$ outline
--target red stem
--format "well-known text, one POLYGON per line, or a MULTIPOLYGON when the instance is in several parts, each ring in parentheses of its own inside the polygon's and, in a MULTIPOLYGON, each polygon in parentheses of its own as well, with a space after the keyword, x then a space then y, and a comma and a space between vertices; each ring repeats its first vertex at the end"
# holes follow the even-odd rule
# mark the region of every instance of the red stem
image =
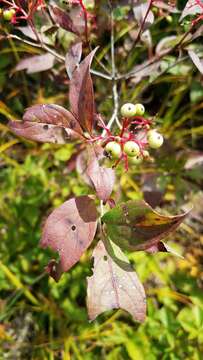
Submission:
POLYGON ((82 0, 79 0, 80 5, 83 11, 85 24, 85 34, 86 44, 90 43, 89 42, 88 37, 88 19, 87 10, 85 6, 84 5, 82 0))

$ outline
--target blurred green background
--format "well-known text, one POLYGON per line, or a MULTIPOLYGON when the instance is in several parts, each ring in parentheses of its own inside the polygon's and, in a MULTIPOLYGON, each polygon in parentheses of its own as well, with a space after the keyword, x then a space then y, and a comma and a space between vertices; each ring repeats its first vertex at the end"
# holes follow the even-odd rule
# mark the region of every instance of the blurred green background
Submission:
MULTIPOLYGON (((64 67, 58 64, 52 70, 30 75, 23 72, 12 74, 13 68, 23 56, 42 53, 39 49, 11 40, 1 41, 0 70, 0 274, 0 359, 92 360, 96 359, 119 360, 154 360, 158 359, 171 360, 203 360, 203 249, 202 220, 203 198, 202 187, 203 175, 201 162, 197 162, 198 155, 202 159, 203 111, 203 95, 202 76, 188 58, 157 77, 156 72, 134 84, 132 80, 120 80, 119 89, 120 103, 140 101, 144 103, 148 116, 156 116, 155 122, 165 136, 165 145, 161 150, 153 152, 153 160, 125 173, 122 167, 118 168, 114 195, 119 200, 143 198, 152 201, 158 197, 159 211, 176 215, 192 202, 194 210, 177 232, 170 237, 169 243, 183 258, 162 253, 151 255, 142 252, 129 254, 129 258, 145 287, 148 299, 148 315, 144 324, 135 323, 128 314, 120 310, 105 313, 92 323, 88 322, 85 300, 86 294, 86 278, 91 272, 91 248, 86 252, 78 263, 56 283, 44 273, 44 267, 53 254, 48 250, 42 250, 38 246, 43 222, 52 209, 58 206, 71 196, 91 193, 91 189, 86 185, 75 170, 75 158, 79 145, 71 144, 62 146, 33 143, 12 135, 7 126, 8 119, 21 118, 25 108, 36 103, 56 103, 68 107, 68 83, 64 67), (192 166, 186 166, 188 159, 192 159, 192 166)), ((123 17, 122 8, 115 11, 117 39, 116 60, 120 73, 129 72, 134 65, 147 57, 146 47, 131 48, 129 57, 127 46, 132 39, 129 33, 129 24, 123 17)), ((95 95, 98 111, 102 113, 108 122, 112 112, 112 98, 110 82, 94 77, 95 95)), ((178 16, 173 15, 172 23, 163 16, 154 25, 152 30, 153 40, 156 44, 165 33, 171 35, 175 26, 178 34, 182 29, 178 23, 178 16)), ((98 58, 108 65, 109 35, 102 34, 98 58)), ((69 37, 63 33, 59 45, 68 50, 69 37)), ((4 33, 14 30, 9 24, 2 24, 1 29, 4 33)), ((162 66, 176 60, 175 56, 164 58, 162 66)), ((201 36, 197 41, 197 46, 202 49, 201 36)), ((93 46, 98 42, 93 38, 93 46)))

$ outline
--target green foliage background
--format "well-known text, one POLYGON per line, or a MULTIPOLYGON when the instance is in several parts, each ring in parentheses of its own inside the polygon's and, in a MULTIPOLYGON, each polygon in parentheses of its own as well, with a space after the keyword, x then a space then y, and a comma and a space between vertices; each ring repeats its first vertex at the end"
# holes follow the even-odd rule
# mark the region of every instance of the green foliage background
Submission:
MULTIPOLYGON (((91 274, 91 249, 82 257, 79 263, 56 283, 44 274, 43 269, 52 254, 38 247, 42 223, 51 210, 72 196, 92 192, 83 182, 75 170, 69 171, 70 160, 77 150, 77 146, 73 144, 64 146, 35 144, 18 138, 11 134, 6 124, 9 118, 21 118, 25 107, 35 103, 56 103, 68 106, 67 85, 64 81, 65 72, 56 65, 57 79, 56 73, 46 72, 34 75, 27 75, 22 72, 10 76, 14 65, 25 54, 40 54, 40 50, 11 40, 2 42, 0 62, 0 133, 0 287, 1 291, 0 308, 0 359, 55 359, 92 360, 96 359, 119 360, 154 360, 158 359, 171 360, 189 359, 194 360, 201 360, 203 355, 203 330, 202 257, 202 221, 189 218, 170 239, 172 246, 186 257, 183 259, 166 254, 149 255, 142 252, 130 254, 129 257, 145 287, 148 298, 148 314, 146 322, 140 325, 132 321, 129 315, 120 310, 106 313, 92 323, 88 322, 85 304, 86 290, 86 276, 91 274)), ((142 182, 144 173, 156 173, 159 186, 164 192, 161 210, 176 215, 185 203, 191 202, 195 205, 202 200, 201 186, 203 177, 201 167, 196 167, 190 171, 184 169, 187 151, 202 150, 202 124, 203 92, 201 77, 188 58, 184 63, 177 65, 157 79, 154 73, 150 79, 145 79, 135 86, 123 80, 120 85, 120 103, 127 101, 144 101, 149 116, 158 113, 157 124, 166 137, 164 149, 154 153, 155 161, 124 173, 122 168, 117 169, 118 181, 115 190, 115 195, 119 193, 122 200, 142 198, 142 182)), ((111 86, 103 80, 94 77, 97 107, 108 119, 112 111, 111 86)), ((134 63, 141 60, 147 50, 140 48, 131 50, 131 56, 124 62, 125 54, 117 58, 119 68, 121 72, 128 72, 134 63)), ((161 31, 171 34, 173 27, 179 25, 175 15, 171 24, 164 19, 158 21, 153 28, 154 39, 159 40, 161 31)), ((122 14, 117 10, 118 23, 117 28, 118 46, 121 54, 128 31, 128 23, 122 19, 122 14)), ((109 49, 109 38, 104 38, 99 56, 101 61, 109 49)), ((163 65, 175 59, 171 57, 165 59, 163 65)), ((7 26, 6 32, 12 30, 7 26)))

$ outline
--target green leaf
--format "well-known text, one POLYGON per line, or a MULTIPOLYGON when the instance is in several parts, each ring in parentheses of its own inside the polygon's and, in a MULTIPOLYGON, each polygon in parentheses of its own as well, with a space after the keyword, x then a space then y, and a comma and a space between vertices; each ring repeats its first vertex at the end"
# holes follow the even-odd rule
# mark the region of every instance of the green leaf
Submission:
POLYGON ((103 215, 102 220, 106 225, 106 232, 110 239, 123 249, 131 251, 140 250, 149 250, 153 252, 159 250, 160 240, 164 238, 178 227, 185 217, 188 212, 174 216, 165 216, 158 213, 151 208, 146 202, 130 200, 130 201, 118 205, 108 212, 103 215))

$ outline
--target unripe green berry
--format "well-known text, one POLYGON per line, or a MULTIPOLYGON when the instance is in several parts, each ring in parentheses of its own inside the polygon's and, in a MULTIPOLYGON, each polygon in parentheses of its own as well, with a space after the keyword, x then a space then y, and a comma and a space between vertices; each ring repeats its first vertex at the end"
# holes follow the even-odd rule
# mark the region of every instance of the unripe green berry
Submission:
POLYGON ((143 160, 143 157, 141 155, 137 155, 135 156, 130 158, 130 163, 135 165, 139 165, 143 160))
POLYGON ((126 118, 132 117, 134 116, 136 112, 135 109, 135 105, 131 103, 128 103, 124 104, 121 108, 121 115, 124 117, 128 117, 126 118))
POLYGON ((140 149, 138 145, 138 144, 133 141, 128 141, 124 144, 124 148, 123 149, 126 154, 131 157, 135 157, 134 156, 139 154, 140 153, 140 149))
POLYGON ((150 130, 147 135, 148 141, 149 146, 154 149, 157 149, 162 146, 164 140, 162 135, 155 130, 150 130))
POLYGON ((136 114, 134 115, 141 116, 145 113, 145 108, 141 103, 140 105, 139 103, 135 105, 135 110, 136 114))
POLYGON ((3 12, 3 16, 4 20, 9 21, 10 21, 15 13, 15 10, 13 9, 7 9, 9 10, 4 10, 3 12))
POLYGON ((121 156, 122 152, 120 144, 115 141, 110 141, 112 142, 107 143, 105 147, 106 152, 112 156, 112 157, 119 158, 121 156))

